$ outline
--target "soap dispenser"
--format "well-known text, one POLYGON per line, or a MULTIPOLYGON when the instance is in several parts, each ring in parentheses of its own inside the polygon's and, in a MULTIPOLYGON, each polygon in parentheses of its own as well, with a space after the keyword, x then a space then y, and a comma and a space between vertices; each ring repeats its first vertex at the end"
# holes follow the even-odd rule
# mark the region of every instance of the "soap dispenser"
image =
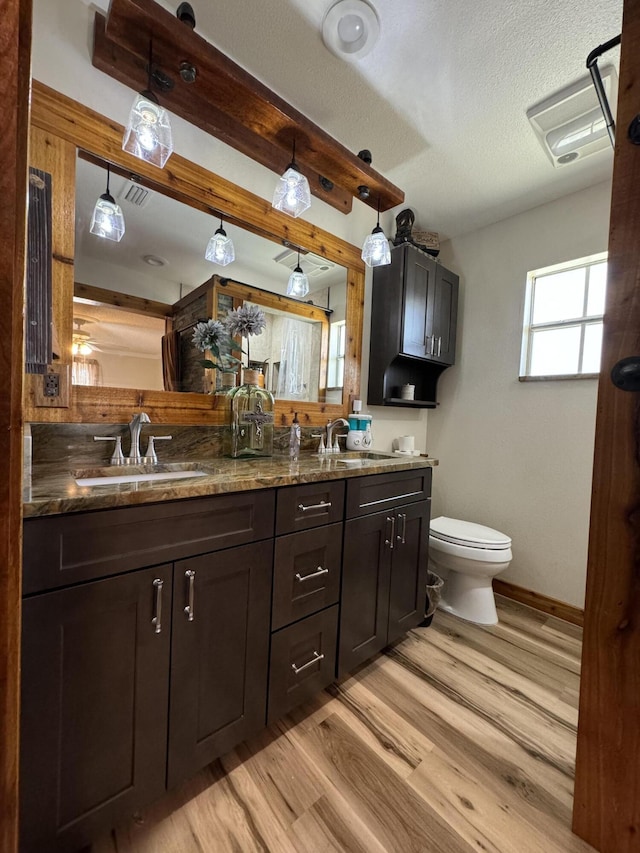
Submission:
POLYGON ((289 455, 291 460, 295 460, 299 459, 301 439, 301 432, 297 412, 295 412, 291 427, 290 426, 289 449, 289 455))

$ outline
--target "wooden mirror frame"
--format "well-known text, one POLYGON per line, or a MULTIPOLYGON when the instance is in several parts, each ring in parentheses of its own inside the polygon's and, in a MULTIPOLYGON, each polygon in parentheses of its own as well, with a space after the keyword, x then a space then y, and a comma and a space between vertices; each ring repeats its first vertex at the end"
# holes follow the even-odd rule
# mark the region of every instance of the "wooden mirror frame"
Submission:
POLYGON ((34 80, 31 106, 30 165, 52 174, 52 236, 53 318, 61 356, 50 368, 60 374, 61 390, 59 397, 43 398, 43 375, 29 373, 25 378, 24 421, 33 422, 127 423, 134 412, 144 409, 154 423, 223 425, 226 414, 214 408, 214 397, 204 394, 70 385, 74 280, 75 182, 77 148, 150 181, 166 195, 207 212, 218 211, 226 220, 270 238, 314 252, 347 268, 347 337, 342 404, 331 404, 275 400, 275 425, 289 425, 295 407, 304 426, 318 426, 348 413, 350 399, 359 397, 364 296, 364 266, 358 248, 304 220, 293 219, 273 209, 269 202, 174 153, 162 171, 121 150, 123 127, 85 106, 34 80))

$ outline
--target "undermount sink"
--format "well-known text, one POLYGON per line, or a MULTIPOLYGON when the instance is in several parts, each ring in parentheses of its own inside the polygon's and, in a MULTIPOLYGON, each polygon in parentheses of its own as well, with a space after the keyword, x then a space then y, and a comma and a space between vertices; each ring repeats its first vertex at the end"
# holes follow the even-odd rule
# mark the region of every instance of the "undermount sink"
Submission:
POLYGON ((398 459, 395 455, 389 453, 366 450, 368 451, 348 451, 339 455, 335 454, 333 458, 336 463, 342 464, 348 466, 352 466, 365 465, 370 462, 380 461, 386 459, 398 459))
POLYGON ((124 466, 115 466, 83 469, 73 471, 72 475, 79 486, 100 486, 159 481, 178 480, 201 477, 216 473, 218 469, 196 463, 165 463, 167 464, 124 466))

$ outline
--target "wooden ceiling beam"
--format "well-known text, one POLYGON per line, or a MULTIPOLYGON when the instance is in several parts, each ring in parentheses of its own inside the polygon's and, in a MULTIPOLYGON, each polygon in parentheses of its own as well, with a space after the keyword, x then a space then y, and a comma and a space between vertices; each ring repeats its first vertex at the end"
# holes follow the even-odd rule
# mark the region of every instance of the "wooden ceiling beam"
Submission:
POLYGON ((160 101, 166 108, 279 174, 283 172, 290 161, 294 138, 296 147, 296 161, 309 180, 312 193, 347 214, 350 210, 353 197, 359 198, 358 188, 364 185, 370 189, 369 198, 363 201, 375 209, 379 198, 382 212, 404 202, 404 193, 264 85, 152 0, 112 0, 107 19, 95 13, 93 65, 136 91, 146 88, 149 45, 151 38, 153 45, 153 65, 173 81, 173 89, 163 92, 154 86, 160 101), (179 74, 181 62, 188 62, 196 68, 197 76, 193 83, 185 83, 179 74), (319 175, 331 181, 335 188, 327 192, 319 183, 319 175))

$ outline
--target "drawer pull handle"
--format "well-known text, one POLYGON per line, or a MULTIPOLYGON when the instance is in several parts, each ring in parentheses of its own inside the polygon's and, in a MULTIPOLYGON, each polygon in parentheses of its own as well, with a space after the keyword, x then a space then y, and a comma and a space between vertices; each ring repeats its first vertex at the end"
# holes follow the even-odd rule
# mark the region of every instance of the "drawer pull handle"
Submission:
POLYGON ((163 580, 156 578, 153 582, 153 586, 155 589, 155 597, 154 614, 151 621, 152 625, 154 625, 156 634, 161 633, 162 627, 161 623, 162 615, 162 598, 163 580))
POLYGON ((296 576, 297 581, 302 582, 329 573, 329 569, 318 566, 316 571, 309 574, 303 576, 299 573, 296 573, 295 578, 296 576))
POLYGON ((438 339, 437 348, 437 356, 440 357, 441 355, 441 351, 442 339, 439 335, 438 339))
POLYGON ((188 570, 184 573, 187 580, 187 592, 188 602, 184 609, 184 611, 187 616, 187 620, 190 622, 194 621, 194 598, 195 572, 194 570, 188 570))
POLYGON ((387 516, 386 521, 391 523, 391 532, 390 537, 385 539, 385 545, 388 545, 390 550, 394 550, 395 528, 395 516, 387 516))
POLYGON ((331 501, 326 501, 322 500, 319 504, 310 505, 298 504, 298 510, 302 512, 321 509, 327 509, 331 507, 331 501))
POLYGON ((290 664, 292 669, 296 675, 300 673, 309 667, 318 662, 323 660, 325 656, 321 654, 314 650, 312 659, 311 659, 301 666, 299 667, 294 663, 290 664))
POLYGON ((406 543, 406 531, 407 517, 406 513, 398 513, 398 517, 402 522, 402 529, 401 533, 397 536, 397 540, 398 540, 400 544, 405 545, 406 543))

